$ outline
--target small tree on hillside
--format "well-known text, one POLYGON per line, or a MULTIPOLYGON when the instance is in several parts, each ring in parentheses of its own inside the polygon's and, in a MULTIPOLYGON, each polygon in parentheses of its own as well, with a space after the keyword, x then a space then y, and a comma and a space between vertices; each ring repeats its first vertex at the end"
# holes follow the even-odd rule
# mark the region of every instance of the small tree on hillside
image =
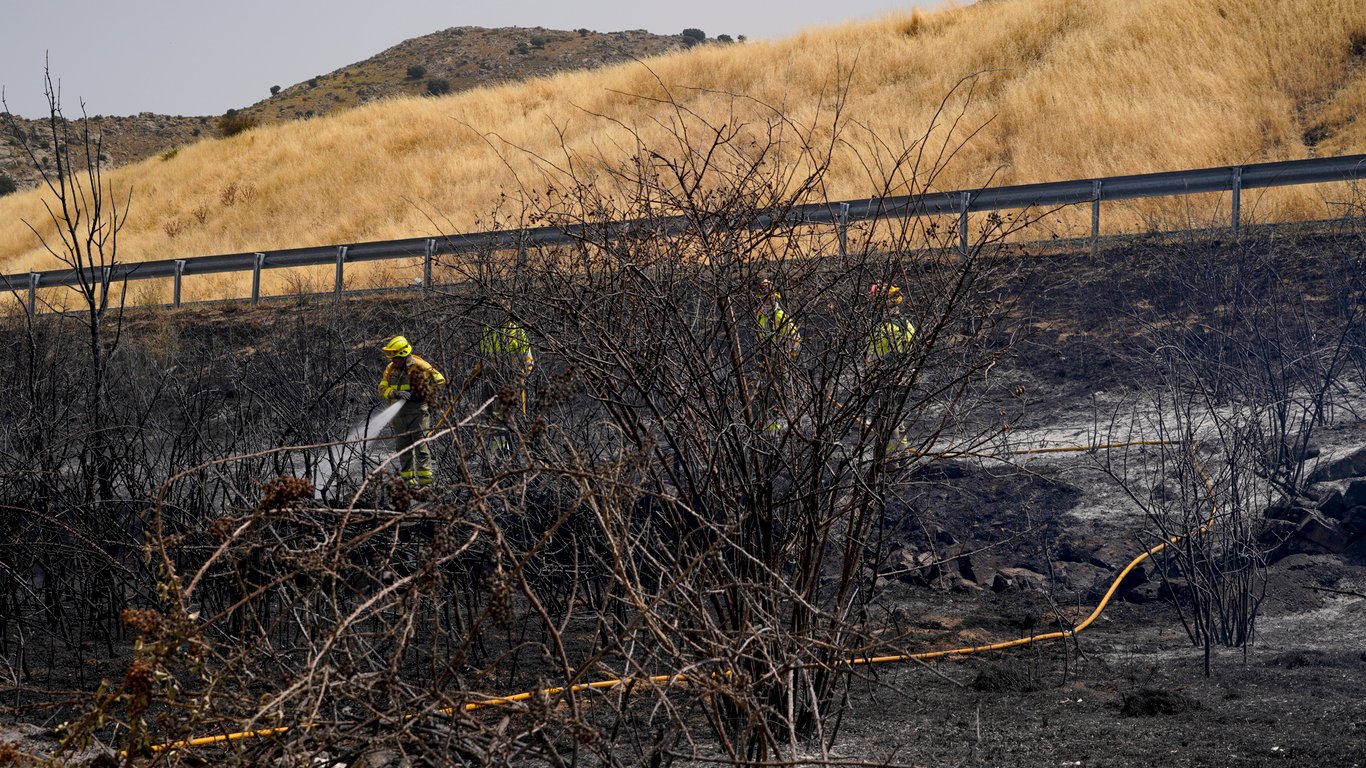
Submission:
MULTIPOLYGON (((110 291, 116 282, 113 272, 117 262, 117 237, 126 222, 131 190, 121 201, 103 175, 104 154, 101 134, 91 132, 91 120, 68 121, 62 113, 59 91, 45 66, 44 89, 49 113, 39 127, 25 133, 0 96, 6 126, 33 168, 37 170, 48 196, 44 206, 48 216, 47 227, 35 222, 24 222, 50 256, 73 270, 79 282, 75 285, 83 305, 82 319, 88 333, 89 370, 86 406, 90 423, 89 438, 82 443, 79 457, 87 502, 110 502, 114 499, 113 450, 105 421, 109 412, 105 383, 109 362, 119 341, 122 328, 122 296, 111 301, 110 291), (50 158, 39 158, 38 147, 51 146, 50 158)), ((33 347, 33 325, 30 321, 30 343, 33 347)))

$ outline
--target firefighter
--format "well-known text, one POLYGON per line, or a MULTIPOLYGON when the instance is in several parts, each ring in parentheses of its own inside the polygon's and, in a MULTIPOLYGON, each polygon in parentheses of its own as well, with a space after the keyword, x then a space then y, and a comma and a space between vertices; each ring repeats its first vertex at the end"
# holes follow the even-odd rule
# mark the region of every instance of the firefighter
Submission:
POLYGON ((430 449, 424 439, 430 429, 429 403, 437 402, 442 395, 446 381, 442 373, 424 359, 412 353, 412 345, 402 336, 396 336, 382 348, 389 361, 378 386, 380 396, 387 401, 406 401, 393 420, 396 452, 400 455, 401 476, 407 483, 418 486, 430 486, 434 480, 430 449))
POLYGON ((873 410, 873 423, 877 439, 885 441, 887 454, 898 453, 909 449, 910 445, 905 435, 903 411, 911 389, 907 361, 911 352, 916 329, 912 322, 902 316, 903 292, 897 285, 874 283, 871 287, 868 296, 872 309, 878 316, 867 343, 865 358, 875 391, 871 403, 873 410))
POLYGON ((756 285, 755 298, 756 302, 755 319, 759 347, 761 368, 759 401, 765 421, 763 430, 771 436, 777 436, 787 425, 783 416, 790 393, 791 373, 789 366, 797 359, 802 341, 797 325, 781 304, 782 297, 769 278, 761 278, 756 285))
POLYGON ((516 422, 518 413, 524 416, 527 408, 526 395, 527 380, 536 366, 527 330, 509 319, 499 326, 486 326, 479 344, 480 359, 472 375, 481 381, 481 401, 496 398, 500 400, 499 416, 503 421, 490 446, 497 453, 507 453, 512 449, 513 430, 509 425, 516 422))
POLYGON ((802 341, 798 327, 781 305, 781 294, 775 289, 771 280, 763 277, 757 284, 757 296, 758 304, 755 315, 760 337, 766 353, 770 350, 778 350, 790 361, 795 360, 798 355, 802 341))

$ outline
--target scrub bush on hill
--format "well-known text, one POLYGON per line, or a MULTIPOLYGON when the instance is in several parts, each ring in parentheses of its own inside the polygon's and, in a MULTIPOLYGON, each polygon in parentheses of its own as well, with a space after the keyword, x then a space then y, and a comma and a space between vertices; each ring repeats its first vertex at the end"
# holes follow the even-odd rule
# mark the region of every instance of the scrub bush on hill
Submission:
POLYGON ((248 115, 240 113, 235 109, 229 109, 223 116, 217 119, 216 126, 221 137, 227 138, 248 131, 256 126, 254 119, 248 115))

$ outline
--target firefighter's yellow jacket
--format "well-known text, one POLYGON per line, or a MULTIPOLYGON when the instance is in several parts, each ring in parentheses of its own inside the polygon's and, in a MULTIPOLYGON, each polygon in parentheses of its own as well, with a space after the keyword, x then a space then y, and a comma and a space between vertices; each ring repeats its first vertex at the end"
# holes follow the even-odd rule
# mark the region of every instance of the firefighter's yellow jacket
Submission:
POLYGON ((410 400, 420 403, 426 402, 436 395, 438 388, 446 383, 445 377, 432 365, 417 355, 410 355, 408 364, 404 366, 396 361, 392 362, 385 368, 378 386, 380 396, 388 401, 394 400, 397 392, 406 391, 411 393, 410 400))

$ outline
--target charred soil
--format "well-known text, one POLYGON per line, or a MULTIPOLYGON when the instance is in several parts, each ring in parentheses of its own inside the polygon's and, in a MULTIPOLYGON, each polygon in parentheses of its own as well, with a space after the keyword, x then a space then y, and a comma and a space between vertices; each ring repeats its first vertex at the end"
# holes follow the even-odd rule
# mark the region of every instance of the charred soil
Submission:
MULTIPOLYGON (((1249 338, 1231 324, 1228 298, 1242 294, 1251 302, 1299 300, 1287 313, 1360 300, 1362 237, 1355 231, 1218 243, 1137 242, 1099 255, 1010 256, 1018 262, 1009 297, 1018 339, 990 375, 1008 383, 1000 409, 1010 424, 977 456, 951 458, 904 472, 866 556, 878 574, 869 617, 908 651, 962 649, 1075 629, 1108 596, 1107 608, 1081 633, 1004 650, 967 653, 936 661, 862 665, 841 700, 846 709, 831 747, 802 746, 802 761, 867 765, 1100 766, 1351 766, 1366 762, 1366 533, 1348 507, 1333 518, 1326 508, 1306 509, 1324 520, 1336 538, 1276 527, 1254 508, 1257 524, 1280 533, 1263 536, 1252 640, 1240 647, 1197 643, 1190 634, 1194 583, 1164 556, 1151 557, 1120 580, 1126 565, 1173 534, 1200 536, 1198 529, 1176 530, 1152 500, 1163 486, 1164 448, 1154 445, 1096 446, 1153 438, 1153 430, 1114 429, 1136 413, 1164 439, 1170 423, 1143 413, 1142 401, 1171 382, 1163 339, 1228 360, 1249 338), (1025 453, 1039 446, 1084 448, 1075 452, 1025 453)), ((280 360, 310 354, 309 345, 338 348, 344 358, 370 359, 376 342, 397 326, 416 338, 454 338, 447 312, 359 298, 342 314, 323 304, 160 311, 126 316, 127 343, 150 354, 173 343, 178 361, 203 361, 207 397, 217 406, 262 397, 251 378, 280 360)), ((125 627, 102 644, 48 645, 47 652, 9 658, 11 719, 26 726, 9 734, 19 753, 37 754, 53 747, 47 728, 78 713, 80 692, 122 674, 132 639, 125 627)), ((1356 349, 1357 362, 1338 367, 1330 404, 1307 446, 1293 455, 1294 503, 1319 504, 1333 487, 1348 488, 1363 472, 1310 482, 1328 467, 1366 449, 1362 356, 1366 335, 1360 316, 1350 314, 1341 344, 1356 349)), ((370 397, 371 363, 359 363, 344 374, 354 412, 370 397)), ((1218 366, 1207 369, 1212 403, 1236 405, 1244 395, 1218 366)), ((285 430, 273 436, 304 444, 319 435, 285 430)), ((285 413, 322 406, 304 400, 277 406, 285 413)), ((11 587, 36 590, 32 573, 11 587)), ((12 645, 23 628, 3 629, 12 645)), ((447 347, 470 350, 472 338, 447 347)))

